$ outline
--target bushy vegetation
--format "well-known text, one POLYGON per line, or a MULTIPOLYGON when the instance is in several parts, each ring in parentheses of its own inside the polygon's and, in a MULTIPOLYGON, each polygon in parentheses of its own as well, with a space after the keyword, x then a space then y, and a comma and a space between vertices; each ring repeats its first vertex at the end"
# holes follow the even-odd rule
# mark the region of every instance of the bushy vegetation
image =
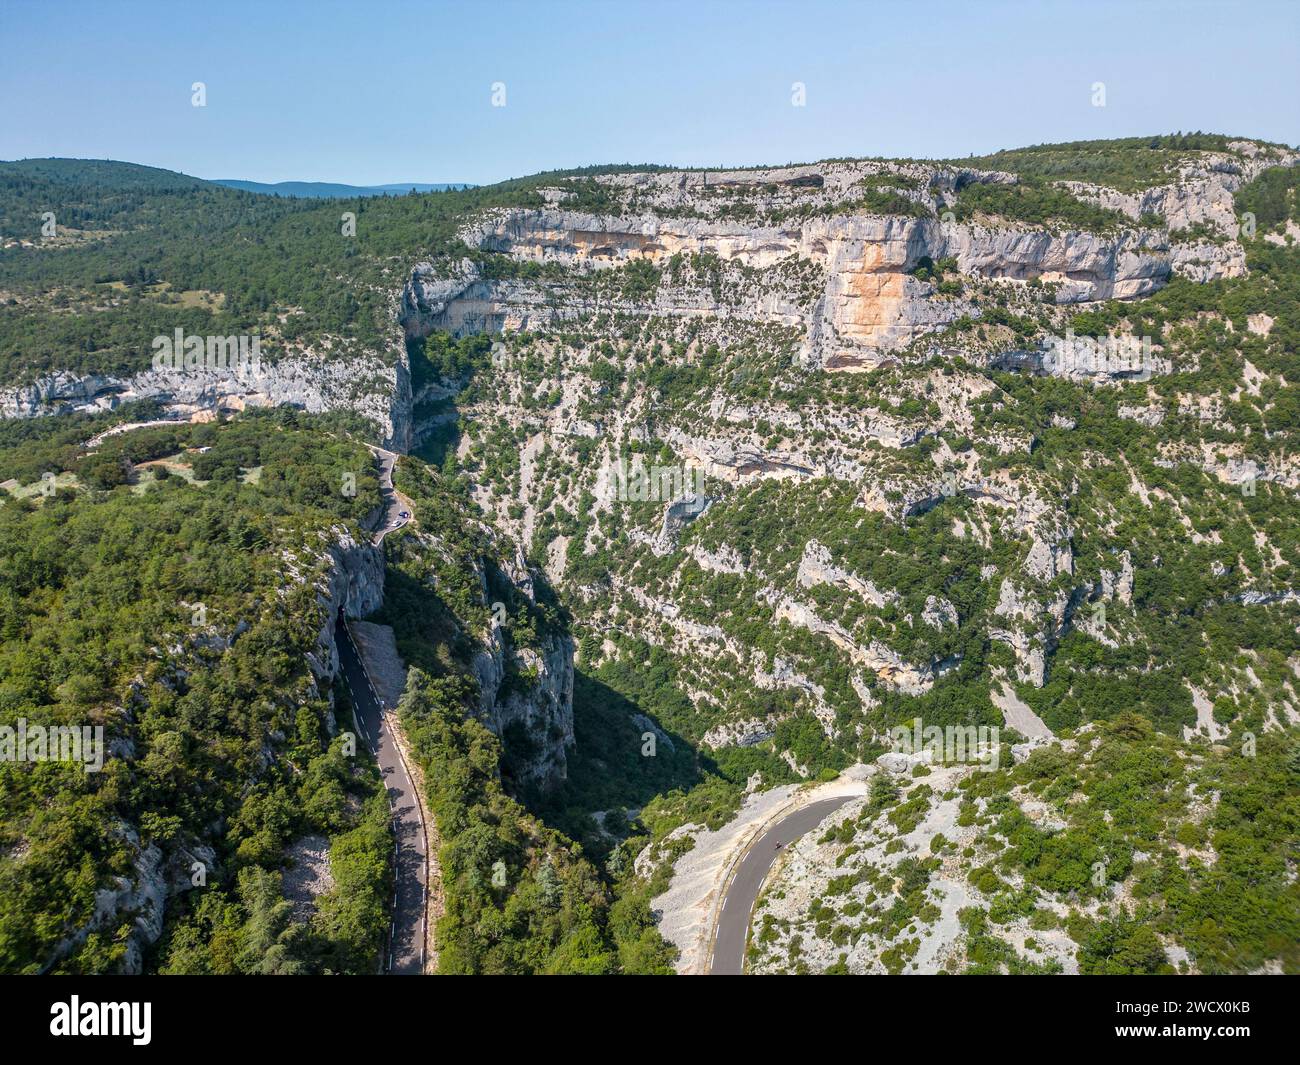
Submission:
MULTIPOLYGON (((655 973, 671 971, 672 952, 653 926, 648 907, 648 886, 635 878, 625 849, 601 869, 585 858, 583 848, 546 821, 557 823, 577 835, 589 827, 568 814, 574 797, 570 789, 545 794, 522 780, 516 765, 530 743, 528 736, 495 736, 477 717, 481 692, 471 665, 493 623, 491 605, 499 602, 504 613, 497 631, 507 662, 502 699, 513 684, 525 692, 537 680, 518 673, 513 652, 562 638, 567 619, 537 574, 530 599, 501 570, 491 534, 471 516, 463 486, 414 458, 401 463, 397 485, 412 499, 420 519, 420 532, 388 538, 388 594, 379 620, 392 623, 403 658, 414 666, 399 711, 423 773, 442 848, 440 853, 446 912, 437 929, 440 971, 451 973, 655 973)), ((602 732, 585 732, 573 764, 575 779, 588 779, 604 745, 618 741, 602 732)), ((588 712, 603 714, 578 680, 578 728, 589 724, 588 712)), ((663 764, 669 779, 689 766, 665 750, 663 764)))
POLYGON ((379 353, 393 349, 401 336, 391 319, 387 292, 399 285, 415 256, 447 265, 466 257, 486 263, 503 258, 466 247, 455 234, 466 216, 477 209, 507 204, 539 206, 541 177, 494 186, 405 196, 318 201, 245 192, 131 164, 74 160, 42 160, 0 164, 0 213, 33 248, 15 244, 0 250, 0 285, 15 295, 0 311, 0 377, 10 382, 56 368, 105 373, 147 369, 152 338, 180 328, 199 335, 260 334, 264 356, 275 359, 291 341, 327 334, 379 353), (41 239, 42 214, 54 212, 60 237, 41 239), (172 300, 183 293, 210 293, 218 299, 190 306, 172 300), (342 213, 355 214, 355 236, 343 236, 342 213))
POLYGON ((1095 232, 1104 232, 1134 225, 1131 219, 1119 212, 1099 207, 1085 202, 1065 191, 1038 179, 1026 178, 1014 184, 990 183, 971 183, 960 192, 954 211, 957 221, 969 221, 981 215, 1057 229, 1078 229, 1095 232))
POLYGON ((672 953, 654 929, 645 895, 628 893, 614 903, 602 878, 571 841, 547 828, 503 792, 497 775, 502 753, 498 739, 464 709, 470 692, 451 678, 435 679, 413 670, 399 712, 428 785, 431 808, 443 840, 440 856, 446 911, 437 928, 442 973, 554 974, 661 973, 671 971, 672 953))
POLYGON ((1232 138, 1224 135, 1195 132, 1176 134, 1040 145, 1001 151, 983 156, 950 161, 955 164, 983 169, 1013 172, 1026 177, 1049 181, 1072 180, 1104 185, 1125 191, 1135 191, 1174 180, 1178 161, 1199 152, 1225 152, 1232 138))
POLYGON ((1295 167, 1274 167, 1266 170, 1239 191, 1234 204, 1239 218, 1249 212, 1254 214, 1257 231, 1267 232, 1278 227, 1288 219, 1293 220, 1297 219, 1297 191, 1300 175, 1295 167))
POLYGON ((0 504, 0 722, 103 726, 108 752, 102 773, 61 762, 0 761, 0 970, 102 972, 123 964, 134 919, 128 908, 92 928, 96 894, 118 878, 157 875, 175 887, 158 950, 144 965, 172 972, 371 971, 383 940, 389 832, 378 772, 347 752, 329 728, 330 708, 307 668, 324 619, 317 599, 330 527, 350 525, 377 501, 373 477, 359 477, 356 497, 341 493, 342 473, 368 471, 372 460, 361 446, 305 426, 309 419, 286 412, 242 419, 231 426, 166 429, 161 436, 112 438, 120 462, 202 439, 210 452, 179 451, 176 464, 208 462, 211 481, 141 478, 110 490, 77 487, 0 504), (308 921, 292 920, 278 888, 288 846, 309 833, 328 837, 336 887, 308 921), (263 467, 257 480, 234 473, 248 461, 263 467), (190 883, 196 860, 204 869, 203 883, 190 883))
POLYGON ((1286 872, 1288 846, 1300 823, 1300 797, 1296 732, 1253 737, 1241 730, 1221 748, 1195 748, 1185 755, 1174 740, 1158 736, 1145 718, 1126 712, 1082 742, 1082 754, 1073 755, 1051 748, 1037 752, 1022 765, 990 774, 973 774, 963 785, 970 796, 988 796, 986 809, 1007 845, 994 865, 1065 901, 1104 900, 1100 916, 1070 921, 1082 972, 1111 974, 1173 971, 1157 934, 1184 947, 1199 971, 1210 973, 1250 972, 1272 959, 1293 972, 1300 967, 1300 890, 1286 872), (1023 785, 1066 820, 1066 828, 1048 833, 1029 824, 1007 797, 1007 787, 1023 785), (1113 885, 1124 880, 1132 885, 1131 910, 1112 905, 1113 885))

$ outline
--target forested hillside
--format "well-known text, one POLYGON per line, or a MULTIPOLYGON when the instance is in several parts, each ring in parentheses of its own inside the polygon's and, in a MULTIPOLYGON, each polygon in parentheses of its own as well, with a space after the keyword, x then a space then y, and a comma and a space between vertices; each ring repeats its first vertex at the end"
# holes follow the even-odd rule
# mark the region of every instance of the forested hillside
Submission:
POLYGON ((390 198, 294 199, 236 190, 165 171, 118 162, 77 160, 28 160, 0 165, 0 382, 18 382, 53 368, 98 373, 140 371, 149 367, 150 339, 180 326, 197 335, 263 332, 265 352, 273 356, 294 340, 332 337, 345 348, 382 348, 392 329, 392 299, 413 259, 494 258, 462 244, 456 229, 473 212, 494 206, 538 204, 537 178, 486 187, 390 198), (54 214, 56 233, 48 239, 40 235, 46 211, 54 214), (344 236, 344 212, 355 217, 355 236, 344 236))
MULTIPOLYGON (((291 415, 272 414, 225 426, 182 426, 113 437, 49 493, 12 491, 3 506, 3 645, 0 649, 0 715, 5 723, 102 725, 109 754, 100 773, 61 763, 2 762, 0 966, 7 971, 96 972, 127 965, 196 972, 370 970, 385 928, 387 810, 374 769, 345 752, 336 722, 348 716, 308 667, 329 608, 320 598, 332 564, 328 547, 359 535, 356 522, 374 505, 376 485, 365 448, 291 415), (312 833, 328 837, 335 888, 311 924, 291 923, 280 883, 284 854, 294 840, 312 833), (137 932, 140 923, 166 927, 154 952, 137 932), (338 491, 347 472, 362 472, 355 496, 338 491), (203 889, 187 893, 199 864, 203 889)), ((71 426, 52 420, 39 425, 50 434, 71 432, 71 426)), ((4 424, 5 454, 22 423, 4 424)), ((87 438, 101 423, 83 419, 77 427, 87 438)), ((26 431, 20 452, 44 435, 26 431)))

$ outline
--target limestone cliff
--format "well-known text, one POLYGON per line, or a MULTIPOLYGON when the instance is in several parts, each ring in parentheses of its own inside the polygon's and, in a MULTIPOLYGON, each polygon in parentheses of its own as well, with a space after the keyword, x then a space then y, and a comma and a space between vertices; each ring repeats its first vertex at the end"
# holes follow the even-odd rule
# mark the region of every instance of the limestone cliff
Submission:
POLYGON ((1266 165, 1294 164, 1295 153, 1237 162, 1224 158, 1201 163, 1168 185, 1131 195, 1077 183, 1061 184, 1083 199, 1133 219, 1133 227, 1100 234, 991 221, 960 223, 946 210, 958 190, 977 182, 1015 184, 1015 175, 908 164, 835 163, 818 166, 706 174, 673 172, 604 176, 602 183, 624 196, 619 214, 566 209, 571 193, 558 187, 542 209, 497 209, 466 225, 461 236, 469 246, 526 263, 564 269, 541 280, 485 277, 468 259, 453 267, 418 264, 406 284, 399 311, 409 336, 442 328, 457 333, 539 329, 603 310, 636 315, 692 318, 726 316, 796 328, 802 335, 801 358, 829 370, 870 368, 965 315, 980 316, 979 302, 939 295, 932 283, 914 276, 919 264, 952 259, 960 277, 1050 285, 1058 305, 1149 296, 1177 273, 1199 282, 1241 275, 1245 268, 1233 210, 1233 193, 1266 165), (662 277, 652 298, 632 298, 580 284, 593 273, 643 262, 663 269, 689 256, 711 257, 740 269, 751 282, 725 297, 662 277), (915 217, 871 213, 853 200, 863 184, 883 175, 904 183, 900 195, 917 204, 915 217), (1217 241, 1181 239, 1181 231, 1204 223, 1222 235, 1217 241), (735 221, 718 206, 720 196, 727 203, 744 202, 753 220, 735 221), (788 218, 791 188, 800 190, 799 212, 788 218), (792 263, 806 270, 797 286, 787 282, 792 263))
MULTIPOLYGON (((955 256, 960 272, 981 277, 1056 282, 1058 303, 1143 296, 1162 286, 1172 270, 1168 239, 1146 230, 1110 237, 943 223, 933 219, 842 215, 811 219, 797 226, 766 227, 695 219, 607 217, 547 210, 501 212, 465 233, 482 247, 528 262, 559 264, 582 273, 643 261, 661 265, 678 255, 713 255, 751 270, 766 270, 795 259, 811 265, 821 288, 803 300, 779 286, 756 282, 730 307, 693 289, 662 285, 652 301, 613 298, 607 309, 636 314, 695 317, 725 313, 798 328, 805 334, 804 359, 833 370, 878 364, 896 350, 974 310, 967 301, 934 298, 933 286, 910 275, 922 261, 955 256)), ((482 279, 467 262, 453 278, 440 277, 429 265, 414 268, 401 303, 408 333, 418 335, 439 327, 456 333, 537 329, 599 309, 598 303, 565 285, 482 279)))
MULTIPOLYGON (((563 782, 567 773, 567 750, 574 745, 573 700, 574 672, 574 647, 568 634, 553 626, 542 626, 535 646, 512 647, 499 626, 493 621, 485 638, 485 646, 474 654, 472 668, 480 686, 479 714, 492 731, 506 740, 508 756, 518 784, 548 790, 563 782)), ((531 606, 537 606, 534 574, 519 552, 502 567, 506 577, 531 606)), ((479 570, 485 596, 489 593, 485 572, 479 570)))
POLYGON ((308 659, 316 680, 327 685, 338 675, 339 665, 335 626, 340 616, 350 619, 364 618, 381 607, 384 599, 385 571, 382 550, 367 541, 358 542, 346 529, 340 527, 331 530, 322 555, 324 573, 317 586, 317 601, 320 607, 320 627, 316 650, 308 659))
POLYGON ((151 399, 159 400, 172 417, 201 421, 220 412, 234 412, 250 407, 289 405, 314 413, 336 410, 352 410, 375 423, 385 446, 404 451, 410 444, 411 379, 404 354, 392 365, 373 357, 340 358, 306 352, 274 362, 264 363, 257 369, 216 370, 203 368, 172 371, 151 369, 131 376, 80 375, 62 370, 0 393, 0 417, 29 417, 78 411, 93 412, 112 410, 132 400, 151 399))

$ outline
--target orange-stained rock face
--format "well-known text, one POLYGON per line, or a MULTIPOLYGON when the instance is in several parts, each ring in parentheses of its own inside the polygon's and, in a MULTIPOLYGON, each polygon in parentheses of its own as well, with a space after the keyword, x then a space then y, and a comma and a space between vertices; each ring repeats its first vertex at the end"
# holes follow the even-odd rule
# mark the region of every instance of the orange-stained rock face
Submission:
MULTIPOLYGON (((539 223, 536 215, 523 215, 498 225, 490 239, 496 248, 519 258, 540 261, 554 260, 600 268, 642 258, 660 262, 676 254, 711 254, 761 270, 800 252, 826 270, 825 320, 841 345, 832 344, 822 363, 829 369, 865 369, 892 360, 885 354, 935 327, 909 309, 906 271, 915 223, 870 219, 843 236, 835 232, 834 223, 820 219, 815 228, 822 235, 806 237, 797 231, 751 233, 728 226, 662 221, 648 232, 586 228, 575 215, 566 217, 580 224, 567 227, 539 223)), ((472 313, 498 320, 509 308, 477 306, 472 313)))
POLYGON ((846 249, 833 247, 830 259, 831 272, 827 287, 826 316, 839 343, 827 351, 823 364, 827 370, 864 370, 892 361, 885 353, 909 342, 932 326, 917 324, 908 312, 907 276, 903 271, 906 264, 906 243, 898 241, 863 242, 859 257, 844 254, 846 249))
POLYGON ((903 299, 905 278, 903 274, 895 272, 875 272, 864 270, 847 274, 845 280, 847 291, 844 315, 840 327, 841 333, 860 342, 874 345, 884 332, 894 326, 899 320, 899 309, 903 299))

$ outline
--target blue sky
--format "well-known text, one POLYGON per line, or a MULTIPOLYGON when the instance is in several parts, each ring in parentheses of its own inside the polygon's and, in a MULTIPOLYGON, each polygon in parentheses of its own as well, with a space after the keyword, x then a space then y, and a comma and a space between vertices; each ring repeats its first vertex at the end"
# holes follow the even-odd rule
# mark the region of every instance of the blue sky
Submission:
POLYGON ((773 2, 640 0, 312 3, 230 0, 208 3, 78 3, 55 0, 2 0, 0 18, 0 159, 51 155, 124 159, 207 177, 383 183, 403 181, 492 181, 547 169, 608 162, 656 162, 702 166, 806 161, 835 156, 957 156, 1041 142, 1201 129, 1300 144, 1300 3, 1138 0, 1070 2, 773 2), (191 107, 191 84, 207 85, 207 107, 191 107), (793 83, 806 85, 806 107, 791 106, 793 83), (505 83, 506 107, 491 106, 494 82, 505 83), (1105 107, 1092 106, 1095 82, 1105 83, 1105 107))

